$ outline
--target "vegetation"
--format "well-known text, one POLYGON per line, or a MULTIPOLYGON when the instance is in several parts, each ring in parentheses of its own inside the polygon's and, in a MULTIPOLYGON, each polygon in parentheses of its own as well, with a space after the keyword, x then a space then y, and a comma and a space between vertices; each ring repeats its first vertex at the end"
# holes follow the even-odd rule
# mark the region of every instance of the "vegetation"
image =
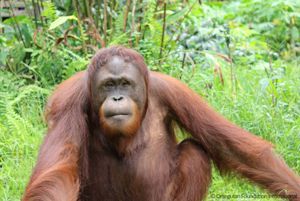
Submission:
MULTIPOLYGON (((12 7, 0 11, 10 13, 13 17, 0 21, 0 182, 0 199, 5 200, 19 200, 23 192, 36 160, 38 149, 47 128, 43 119, 43 109, 48 96, 55 86, 78 71, 86 68, 91 57, 99 47, 121 44, 138 50, 145 58, 150 69, 166 73, 185 82, 202 96, 221 113, 234 122, 252 132, 274 143, 277 151, 296 172, 300 172, 300 28, 300 1, 290 0, 264 0, 200 1, 171 1, 137 0, 117 1, 97 0, 93 1, 51 0, 26 1, 26 13, 34 11, 32 15, 15 16, 12 7)), ((217 195, 268 195, 264 191, 240 178, 230 176, 222 177, 214 170, 213 179, 207 200, 215 200, 217 195)), ((260 198, 257 200, 275 200, 276 198, 260 198)), ((227 200, 237 200, 235 197, 227 200)))

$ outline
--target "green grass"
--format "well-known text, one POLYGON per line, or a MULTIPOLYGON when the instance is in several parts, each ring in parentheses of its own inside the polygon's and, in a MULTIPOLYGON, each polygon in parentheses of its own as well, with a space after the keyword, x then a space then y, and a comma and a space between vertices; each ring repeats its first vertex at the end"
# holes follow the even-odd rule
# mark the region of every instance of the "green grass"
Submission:
MULTIPOLYGON (((296 172, 300 173, 300 119, 300 70, 296 63, 286 65, 286 74, 279 79, 276 88, 270 83, 264 90, 260 81, 266 78, 264 71, 255 71, 251 69, 248 70, 244 68, 238 67, 236 74, 238 81, 238 88, 234 97, 229 86, 221 90, 209 92, 208 98, 209 102, 223 114, 234 122, 246 129, 272 142, 275 146, 277 152, 282 155, 289 166, 293 168, 296 172)), ((266 194, 266 193, 244 181, 236 179, 231 180, 226 179, 224 180, 216 173, 209 194, 251 194, 266 194)), ((268 201, 273 199, 264 199, 268 201)))
MULTIPOLYGON (((218 111, 237 124, 250 131, 272 142, 275 146, 277 151, 296 172, 300 173, 300 71, 297 62, 284 62, 280 59, 274 68, 275 71, 284 67, 285 71, 278 78, 277 84, 267 81, 268 77, 264 68, 260 68, 260 64, 248 66, 233 65, 237 83, 233 88, 229 66, 224 65, 222 69, 225 82, 223 86, 218 79, 214 77, 211 69, 205 69, 198 67, 194 69, 186 69, 182 76, 182 80, 204 97, 218 111)), ((26 85, 24 80, 6 72, 0 71, 0 200, 19 200, 23 192, 36 160, 37 153, 45 132, 45 124, 43 120, 43 108, 50 90, 31 85, 26 85)), ((267 193, 243 179, 232 176, 221 177, 218 172, 214 170, 212 183, 207 200, 215 200, 212 195, 242 195, 261 194, 266 195, 267 193)), ((256 200, 273 200, 269 198, 256 200)), ((227 200, 241 200, 231 198, 227 200)))

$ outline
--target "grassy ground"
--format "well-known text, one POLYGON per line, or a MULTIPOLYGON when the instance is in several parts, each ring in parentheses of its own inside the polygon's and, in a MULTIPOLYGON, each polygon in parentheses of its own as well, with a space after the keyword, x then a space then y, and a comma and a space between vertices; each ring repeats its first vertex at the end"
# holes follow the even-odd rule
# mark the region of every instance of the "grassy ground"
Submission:
MULTIPOLYGON (((300 68, 296 62, 286 62, 280 61, 275 65, 273 75, 267 74, 263 64, 257 64, 249 66, 234 66, 235 83, 233 86, 229 67, 223 69, 224 85, 212 76, 211 70, 198 68, 194 69, 187 68, 181 79, 196 91, 207 99, 213 107, 235 123, 275 144, 276 150, 296 172, 300 173, 300 68), (208 81, 212 84, 207 85, 208 81)), ((26 85, 24 80, 6 72, 0 71, 0 200, 19 200, 23 192, 36 160, 38 149, 46 129, 43 120, 43 107, 51 89, 43 89, 33 85, 26 85)), ((267 193, 250 184, 245 180, 235 177, 222 177, 214 170, 213 179, 207 200, 224 200, 213 197, 220 195, 240 195, 265 194, 267 193)), ((273 200, 269 198, 264 199, 259 198, 258 200, 273 200)), ((242 200, 240 199, 230 198, 229 200, 242 200)))

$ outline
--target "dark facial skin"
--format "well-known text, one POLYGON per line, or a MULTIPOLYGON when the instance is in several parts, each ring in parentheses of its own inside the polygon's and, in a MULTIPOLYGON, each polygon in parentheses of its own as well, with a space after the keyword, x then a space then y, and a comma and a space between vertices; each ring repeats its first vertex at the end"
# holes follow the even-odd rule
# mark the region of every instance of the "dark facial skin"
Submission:
POLYGON ((94 82, 92 85, 93 100, 94 108, 99 115, 102 124, 104 124, 110 131, 108 132, 135 132, 131 129, 140 123, 140 117, 145 106, 147 93, 144 79, 137 67, 130 63, 126 62, 121 58, 116 56, 111 59, 106 65, 100 68, 95 76, 94 82))

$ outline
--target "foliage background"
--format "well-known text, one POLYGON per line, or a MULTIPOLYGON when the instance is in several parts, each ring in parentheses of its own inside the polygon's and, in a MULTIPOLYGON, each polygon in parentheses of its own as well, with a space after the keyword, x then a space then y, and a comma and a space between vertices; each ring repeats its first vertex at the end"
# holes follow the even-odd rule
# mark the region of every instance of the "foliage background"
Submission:
MULTIPOLYGON (((170 1, 138 0, 109 1, 105 0, 40 0, 26 1, 26 15, 14 16, 12 0, 8 8, 1 8, 0 13, 8 13, 13 17, 0 20, 0 175, 0 199, 5 200, 19 200, 23 192, 36 160, 39 146, 46 131, 46 127, 43 117, 43 109, 48 96, 57 84, 79 71, 86 68, 92 55, 101 47, 119 44, 136 49, 142 54, 151 70, 160 71, 182 80, 203 97, 222 114, 237 124, 275 144, 276 150, 296 172, 300 173, 300 69, 299 65, 300 43, 300 1, 290 0, 263 0, 201 1, 174 0, 170 1)), ((238 177, 230 175, 221 177, 218 172, 214 170, 212 183, 207 200, 215 200, 217 195, 249 195, 260 194, 267 195, 266 192, 238 177)), ((182 140, 183 134, 178 131, 178 138, 182 140)), ((275 198, 266 198, 258 200, 275 200, 275 198)), ((238 200, 231 198, 227 200, 238 200)))

